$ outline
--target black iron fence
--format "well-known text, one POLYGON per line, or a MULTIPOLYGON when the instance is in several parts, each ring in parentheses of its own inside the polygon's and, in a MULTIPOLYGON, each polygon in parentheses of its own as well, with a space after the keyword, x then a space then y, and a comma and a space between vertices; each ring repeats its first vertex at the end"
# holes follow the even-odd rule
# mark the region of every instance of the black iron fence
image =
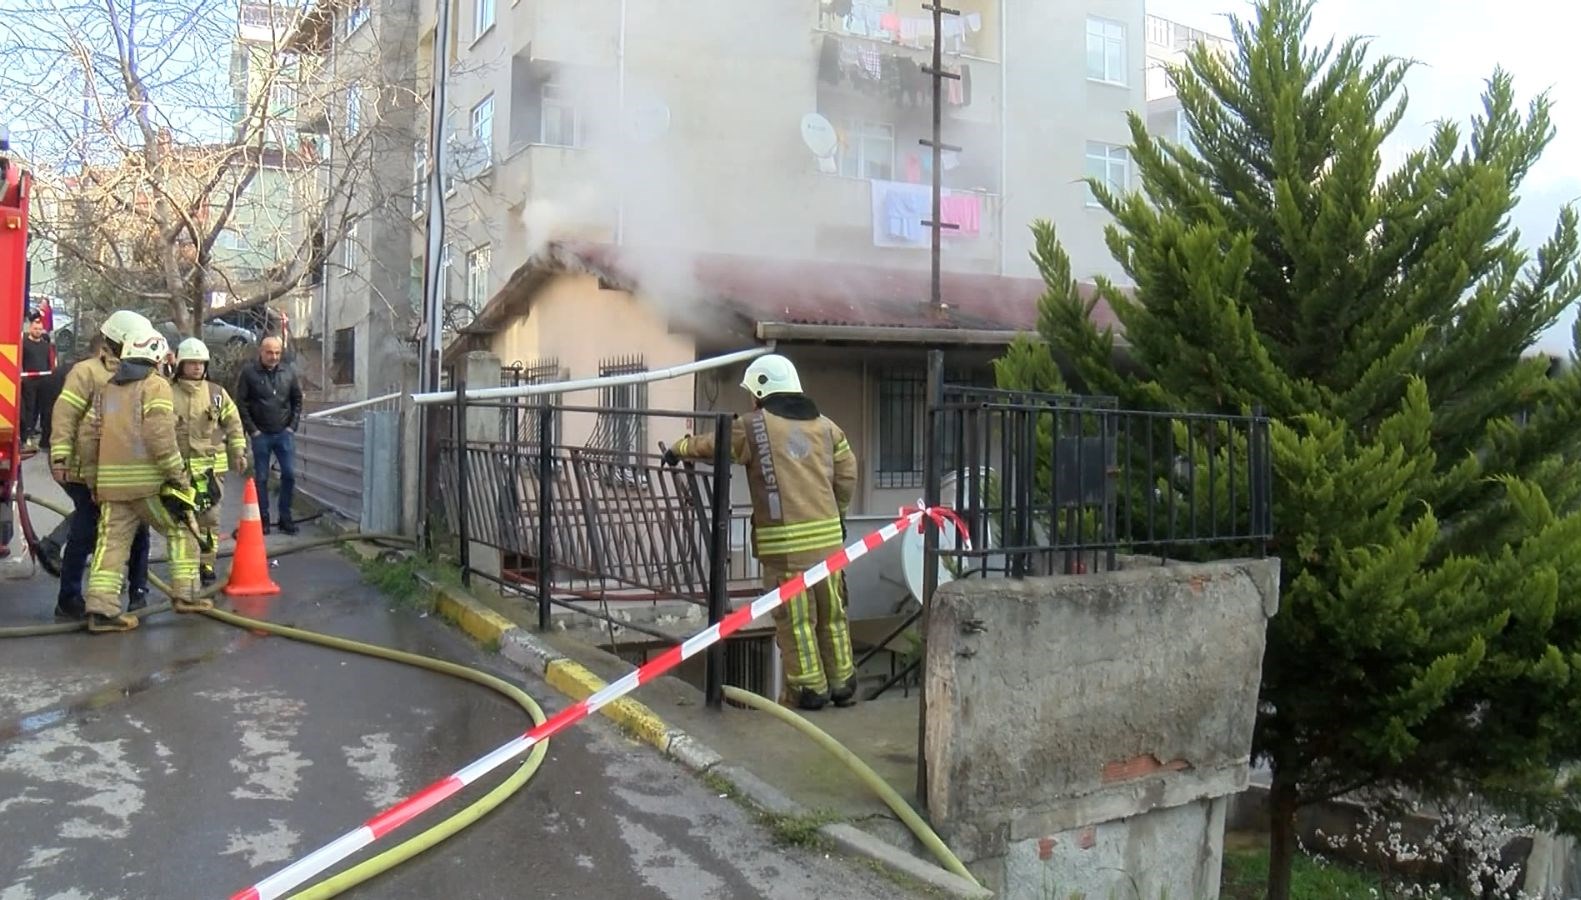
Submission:
POLYGON ((947 531, 941 552, 959 575, 1028 576, 1113 570, 1120 555, 1151 555, 1189 558, 1209 552, 1262 556, 1272 532, 1269 422, 1265 416, 1120 410, 1114 398, 1023 393, 945 385, 931 411, 932 449, 941 475, 939 500, 959 513, 976 542, 969 551, 947 531))
MULTIPOLYGON (((733 583, 742 592, 754 566, 749 554, 733 552, 732 535, 744 535, 746 510, 733 510, 730 503, 730 414, 620 409, 620 416, 640 418, 643 430, 680 435, 689 429, 716 436, 713 461, 664 467, 661 456, 635 448, 580 445, 565 441, 565 420, 608 421, 609 408, 561 405, 542 395, 493 402, 463 399, 467 385, 456 377, 457 400, 444 408, 432 505, 455 540, 464 583, 480 577, 536 603, 540 629, 550 628, 552 608, 559 607, 606 622, 613 640, 616 626, 669 644, 678 641, 674 634, 613 615, 613 605, 678 599, 704 607, 710 625, 729 613, 733 583), (479 423, 499 423, 496 436, 477 438, 468 430, 479 423), (475 565, 475 552, 497 553, 497 567, 475 565)), ((704 685, 711 703, 719 702, 726 667, 723 645, 716 645, 705 661, 704 685)))

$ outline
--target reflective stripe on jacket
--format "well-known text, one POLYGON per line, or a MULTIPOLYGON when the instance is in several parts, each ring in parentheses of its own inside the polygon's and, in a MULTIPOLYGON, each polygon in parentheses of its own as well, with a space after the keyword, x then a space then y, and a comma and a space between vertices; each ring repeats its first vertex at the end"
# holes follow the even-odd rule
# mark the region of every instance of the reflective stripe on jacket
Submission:
POLYGON ((156 495, 167 481, 185 487, 190 483, 180 454, 175 431, 174 403, 170 384, 162 378, 152 374, 140 380, 120 384, 109 382, 99 389, 87 416, 87 425, 80 448, 84 468, 99 500, 131 500, 156 495))
MULTIPOLYGON (((737 418, 731 426, 731 459, 745 467, 753 505, 753 547, 758 558, 773 564, 792 556, 836 548, 842 544, 842 520, 856 489, 857 473, 856 459, 844 432, 828 417, 791 418, 762 409, 737 418)), ((685 458, 712 460, 715 449, 712 435, 686 436, 673 447, 676 453, 685 458)))

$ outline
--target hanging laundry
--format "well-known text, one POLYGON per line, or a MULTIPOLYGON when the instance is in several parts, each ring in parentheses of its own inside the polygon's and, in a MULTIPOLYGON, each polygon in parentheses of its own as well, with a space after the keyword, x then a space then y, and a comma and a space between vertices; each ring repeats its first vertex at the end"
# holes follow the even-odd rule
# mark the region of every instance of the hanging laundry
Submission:
POLYGON ((880 29, 884 32, 892 39, 896 37, 900 34, 902 22, 900 16, 896 13, 890 12, 881 14, 879 25, 880 29))
POLYGON ((966 15, 965 20, 968 29, 973 33, 981 32, 982 26, 982 14, 973 12, 966 15))
POLYGON ((858 55, 861 67, 870 77, 876 80, 882 78, 882 58, 877 46, 863 42, 858 48, 858 55))
POLYGON ((963 192, 946 192, 941 198, 941 221, 947 224, 954 224, 957 228, 944 230, 946 235, 977 237, 981 232, 981 196, 975 193, 963 192))
POLYGON ((923 164, 918 153, 912 152, 907 154, 905 161, 905 180, 910 183, 921 183, 923 179, 923 164))
POLYGON ((852 12, 852 0, 830 0, 827 7, 829 13, 833 16, 843 18, 850 16, 852 12))
POLYGON ((901 20, 900 25, 900 36, 901 42, 909 46, 919 46, 925 34, 931 36, 931 21, 924 19, 908 17, 901 20))
POLYGON ((962 64, 959 69, 959 73, 961 77, 957 83, 959 84, 961 91, 960 105, 970 105, 972 102, 972 89, 971 66, 962 64))
POLYGON ((931 190, 926 186, 876 180, 871 181, 873 217, 873 242, 876 247, 907 248, 923 248, 931 246, 930 229, 922 223, 931 215, 931 190))
POLYGON ((945 171, 949 171, 958 167, 960 162, 960 154, 956 151, 946 150, 942 152, 942 166, 945 171))
MULTIPOLYGON (((960 106, 965 104, 962 78, 945 78, 944 83, 945 101, 953 106, 960 106)), ((960 75, 961 67, 956 65, 946 64, 943 68, 946 73, 960 75)))

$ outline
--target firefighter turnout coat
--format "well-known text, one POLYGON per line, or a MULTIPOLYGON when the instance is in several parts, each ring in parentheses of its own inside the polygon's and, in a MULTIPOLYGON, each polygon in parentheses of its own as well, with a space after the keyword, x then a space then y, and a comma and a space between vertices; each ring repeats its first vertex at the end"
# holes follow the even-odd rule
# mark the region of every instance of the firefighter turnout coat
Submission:
MULTIPOLYGON (((753 504, 753 544, 755 555, 764 565, 778 568, 810 562, 843 543, 843 518, 854 494, 857 480, 857 462, 844 432, 830 419, 820 414, 811 399, 799 394, 776 394, 764 399, 761 409, 738 417, 731 426, 731 460, 745 467, 753 504)), ((715 448, 713 435, 686 436, 673 447, 675 453, 684 458, 712 460, 715 448)))
POLYGON ((85 432, 90 404, 96 394, 116 372, 119 362, 116 356, 102 350, 96 357, 80 361, 71 368, 65 377, 62 389, 53 407, 51 433, 49 437, 51 467, 65 467, 67 481, 92 485, 92 480, 84 475, 85 462, 93 459, 81 453, 81 442, 85 432))

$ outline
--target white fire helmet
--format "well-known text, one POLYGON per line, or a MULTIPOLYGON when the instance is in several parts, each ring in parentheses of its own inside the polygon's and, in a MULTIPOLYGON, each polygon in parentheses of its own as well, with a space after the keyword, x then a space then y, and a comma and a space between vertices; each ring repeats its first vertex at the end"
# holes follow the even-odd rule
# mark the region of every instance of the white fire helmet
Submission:
POLYGON ((180 341, 177 352, 177 364, 189 361, 196 361, 206 363, 210 362, 210 353, 206 345, 200 338, 190 337, 180 341))
POLYGON ((102 335, 107 339, 117 344, 125 344, 129 336, 153 329, 148 319, 140 314, 129 310, 117 310, 106 319, 100 329, 102 335))
POLYGON ((168 352, 168 346, 164 337, 151 326, 128 335, 122 345, 121 360, 142 360, 157 364, 163 362, 168 352))
POLYGON ((803 389, 795 366, 786 357, 776 354, 767 354, 756 359, 748 366, 741 386, 759 400, 775 394, 794 393, 802 393, 803 389))

